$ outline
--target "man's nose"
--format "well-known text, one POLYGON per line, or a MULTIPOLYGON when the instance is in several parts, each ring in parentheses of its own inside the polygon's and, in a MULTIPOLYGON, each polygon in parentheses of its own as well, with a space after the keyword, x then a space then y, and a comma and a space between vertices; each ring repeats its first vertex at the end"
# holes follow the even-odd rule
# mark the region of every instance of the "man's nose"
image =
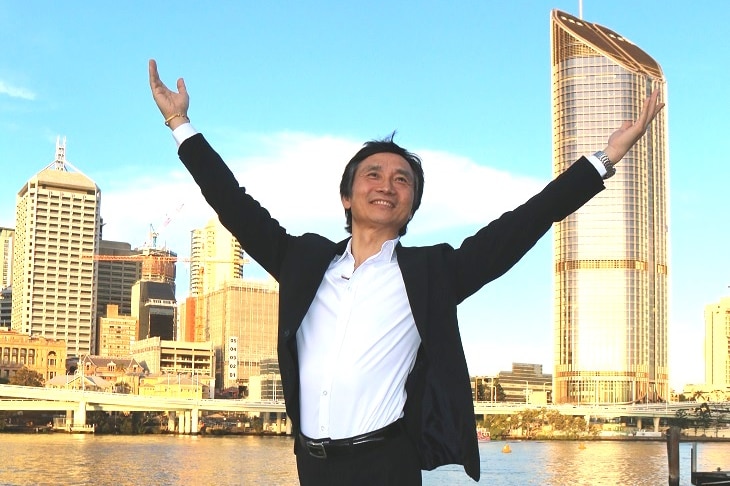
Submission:
POLYGON ((385 178, 382 183, 378 189, 383 192, 388 193, 393 193, 394 191, 394 186, 393 181, 387 178, 385 178))

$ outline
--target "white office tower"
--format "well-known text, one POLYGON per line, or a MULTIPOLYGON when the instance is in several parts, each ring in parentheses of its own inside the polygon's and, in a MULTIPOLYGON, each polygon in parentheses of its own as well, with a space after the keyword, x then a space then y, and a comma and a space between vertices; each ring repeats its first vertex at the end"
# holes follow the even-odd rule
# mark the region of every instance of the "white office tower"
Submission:
POLYGON ((55 160, 29 180, 18 192, 16 203, 16 223, 12 275, 12 329, 26 334, 48 338, 66 340, 68 356, 80 356, 94 352, 96 311, 95 264, 93 257, 99 245, 101 222, 100 212, 101 192, 94 182, 65 160, 65 138, 62 143, 57 140, 55 160))

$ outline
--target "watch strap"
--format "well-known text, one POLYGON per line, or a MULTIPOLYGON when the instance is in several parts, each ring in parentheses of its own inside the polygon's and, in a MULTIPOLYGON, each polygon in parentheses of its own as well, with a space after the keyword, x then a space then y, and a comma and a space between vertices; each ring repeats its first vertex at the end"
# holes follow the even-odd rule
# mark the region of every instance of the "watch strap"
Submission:
POLYGON ((616 172, 615 163, 611 161, 607 155, 604 151, 598 151, 594 153, 594 156, 600 160, 606 170, 606 174, 603 177, 604 180, 609 178, 613 176, 616 172))

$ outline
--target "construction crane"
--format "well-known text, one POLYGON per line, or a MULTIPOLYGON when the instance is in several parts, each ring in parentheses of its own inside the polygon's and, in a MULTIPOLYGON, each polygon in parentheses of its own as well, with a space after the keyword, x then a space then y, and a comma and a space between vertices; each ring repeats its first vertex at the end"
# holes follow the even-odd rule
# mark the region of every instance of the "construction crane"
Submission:
POLYGON ((173 219, 174 217, 178 215, 184 206, 184 202, 178 206, 176 208, 172 215, 166 215, 162 223, 157 230, 150 222, 149 227, 148 239, 143 246, 147 248, 158 249, 157 244, 157 240, 160 235, 173 219))
MULTIPOLYGON (((95 254, 91 255, 83 255, 82 258, 87 259, 92 259, 96 261, 139 261, 150 260, 162 262, 170 262, 174 263, 179 262, 190 262, 194 260, 190 257, 181 257, 174 255, 137 254, 133 255, 114 255, 95 254)), ((250 263, 250 260, 246 258, 236 259, 200 258, 196 260, 202 263, 235 263, 245 265, 250 263)))

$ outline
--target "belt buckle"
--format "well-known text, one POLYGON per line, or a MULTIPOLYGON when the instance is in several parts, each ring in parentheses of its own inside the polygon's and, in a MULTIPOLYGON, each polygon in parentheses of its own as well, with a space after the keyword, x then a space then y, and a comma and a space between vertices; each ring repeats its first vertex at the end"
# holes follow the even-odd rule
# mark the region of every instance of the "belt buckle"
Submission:
POLYGON ((306 445, 310 455, 313 457, 320 459, 326 459, 327 455, 325 447, 324 442, 320 441, 321 442, 316 442, 311 440, 307 440, 306 445))

